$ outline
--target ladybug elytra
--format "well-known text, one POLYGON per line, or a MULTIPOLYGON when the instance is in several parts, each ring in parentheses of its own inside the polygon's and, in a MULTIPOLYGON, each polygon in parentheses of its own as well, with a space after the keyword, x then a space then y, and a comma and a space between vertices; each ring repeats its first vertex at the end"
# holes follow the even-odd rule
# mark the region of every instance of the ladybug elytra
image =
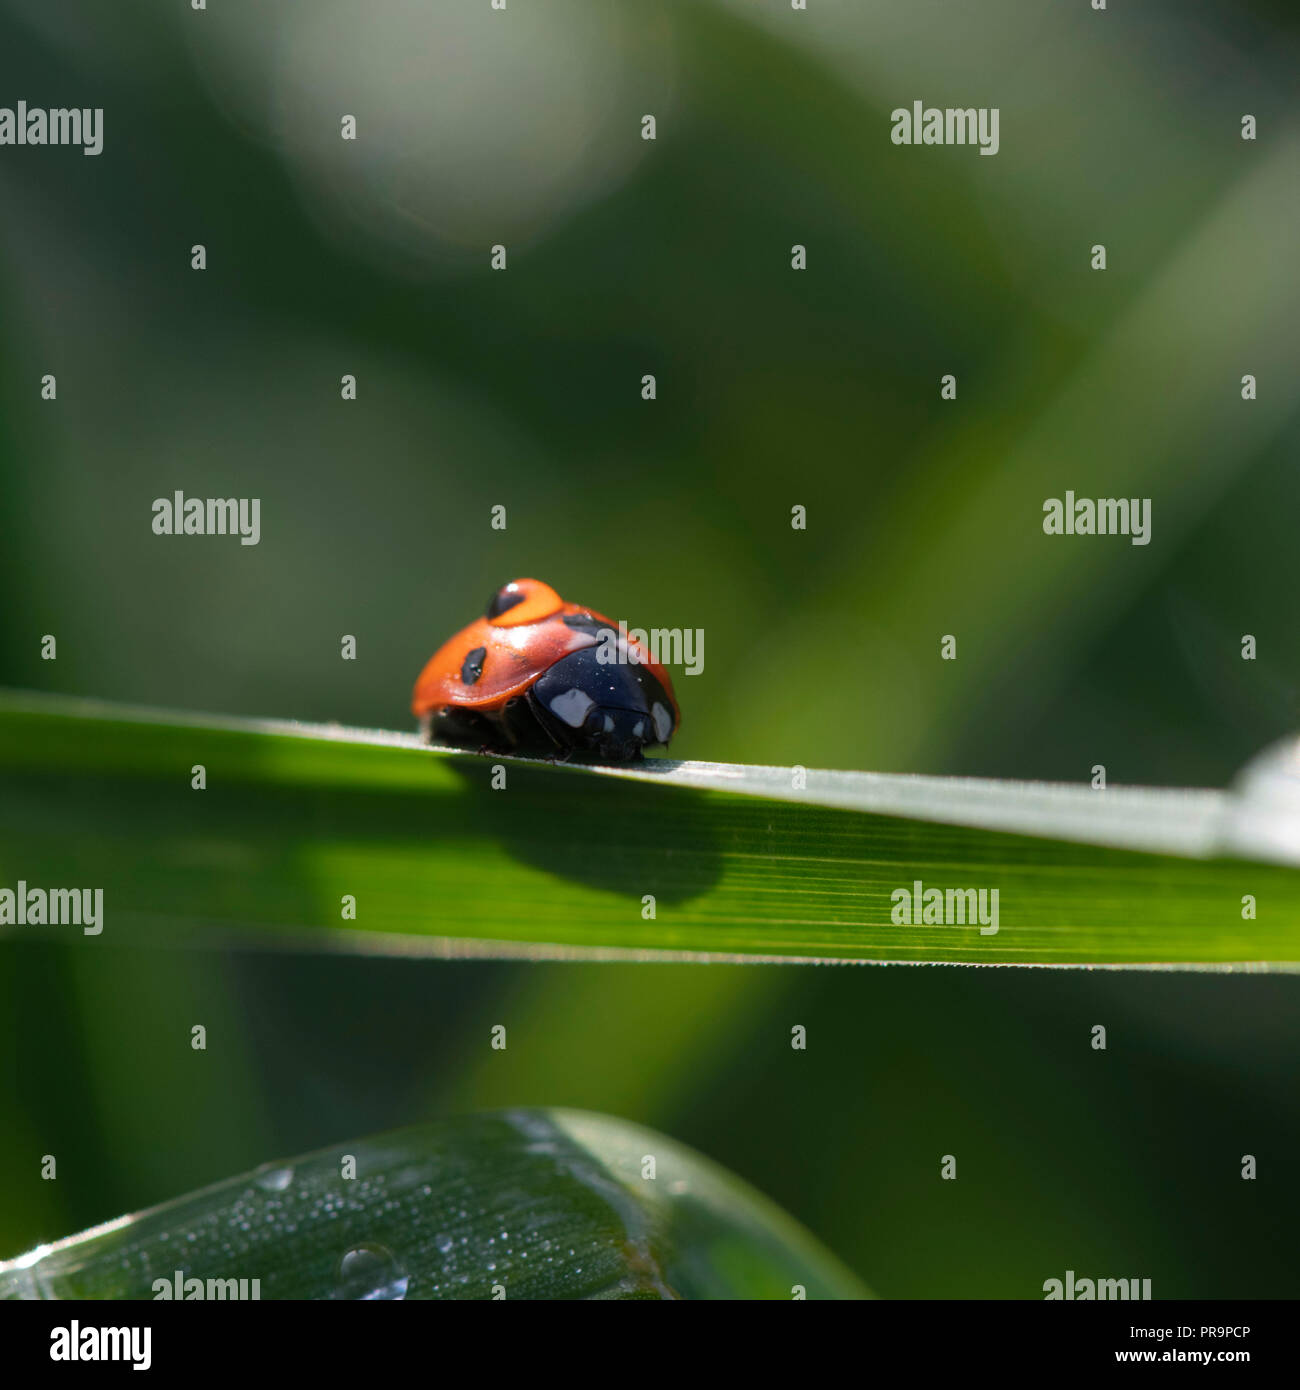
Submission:
POLYGON ((669 676, 637 640, 595 610, 564 602, 552 587, 535 579, 520 579, 503 586, 491 597, 485 615, 454 636, 435 653, 417 679, 411 706, 425 739, 537 756, 588 754, 607 761, 627 761, 640 757, 644 747, 667 744, 681 719, 669 676))

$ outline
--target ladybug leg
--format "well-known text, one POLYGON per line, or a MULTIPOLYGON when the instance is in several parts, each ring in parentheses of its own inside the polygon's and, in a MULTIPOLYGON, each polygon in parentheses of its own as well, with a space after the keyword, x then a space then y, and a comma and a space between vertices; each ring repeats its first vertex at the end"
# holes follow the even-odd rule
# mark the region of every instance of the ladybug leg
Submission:
POLYGON ((491 751, 493 746, 492 741, 497 732, 491 722, 476 711, 450 706, 437 712, 432 719, 431 736, 430 741, 447 743, 475 749, 480 753, 491 751))
POLYGON ((537 717, 530 692, 507 701, 501 712, 501 724, 504 732, 513 745, 515 751, 522 755, 550 759, 556 754, 570 752, 537 717))

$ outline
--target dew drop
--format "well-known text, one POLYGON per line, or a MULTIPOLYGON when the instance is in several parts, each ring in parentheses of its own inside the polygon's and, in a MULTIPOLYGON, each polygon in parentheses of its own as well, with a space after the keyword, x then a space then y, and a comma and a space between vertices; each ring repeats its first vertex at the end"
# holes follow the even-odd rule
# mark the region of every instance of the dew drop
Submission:
POLYGON ((377 1243, 363 1243, 348 1250, 340 1261, 339 1276, 340 1286, 334 1297, 341 1300, 399 1300, 405 1298, 410 1278, 389 1249, 377 1243))
POLYGON ((272 1164, 268 1164, 257 1170, 254 1174, 254 1180, 257 1186, 266 1191, 278 1192, 286 1189, 292 1182, 294 1175, 293 1167, 272 1164))

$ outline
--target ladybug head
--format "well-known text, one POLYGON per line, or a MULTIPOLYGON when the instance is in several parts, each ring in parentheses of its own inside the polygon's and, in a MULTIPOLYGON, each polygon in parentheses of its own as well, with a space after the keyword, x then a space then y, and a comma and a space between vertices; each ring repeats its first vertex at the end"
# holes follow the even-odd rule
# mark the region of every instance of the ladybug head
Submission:
POLYGON ((678 723, 674 702, 655 670, 636 661, 618 665, 602 663, 595 647, 584 647, 570 653, 549 667, 528 690, 535 715, 557 745, 582 751, 608 761, 625 761, 641 757, 642 748, 668 743, 678 723))
POLYGON ((485 616, 494 626, 517 626, 541 621, 559 611, 564 604, 557 592, 542 581, 526 578, 510 582, 495 592, 487 605, 485 616))

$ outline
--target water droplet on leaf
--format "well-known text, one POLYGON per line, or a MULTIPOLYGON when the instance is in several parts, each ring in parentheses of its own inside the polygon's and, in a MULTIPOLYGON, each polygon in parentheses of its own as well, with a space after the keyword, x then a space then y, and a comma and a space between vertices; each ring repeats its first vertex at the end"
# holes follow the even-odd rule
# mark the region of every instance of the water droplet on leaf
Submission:
POLYGON ((410 1278, 389 1249, 377 1243, 363 1243, 348 1250, 340 1262, 339 1276, 340 1286, 334 1297, 341 1300, 399 1300, 405 1298, 410 1278))

